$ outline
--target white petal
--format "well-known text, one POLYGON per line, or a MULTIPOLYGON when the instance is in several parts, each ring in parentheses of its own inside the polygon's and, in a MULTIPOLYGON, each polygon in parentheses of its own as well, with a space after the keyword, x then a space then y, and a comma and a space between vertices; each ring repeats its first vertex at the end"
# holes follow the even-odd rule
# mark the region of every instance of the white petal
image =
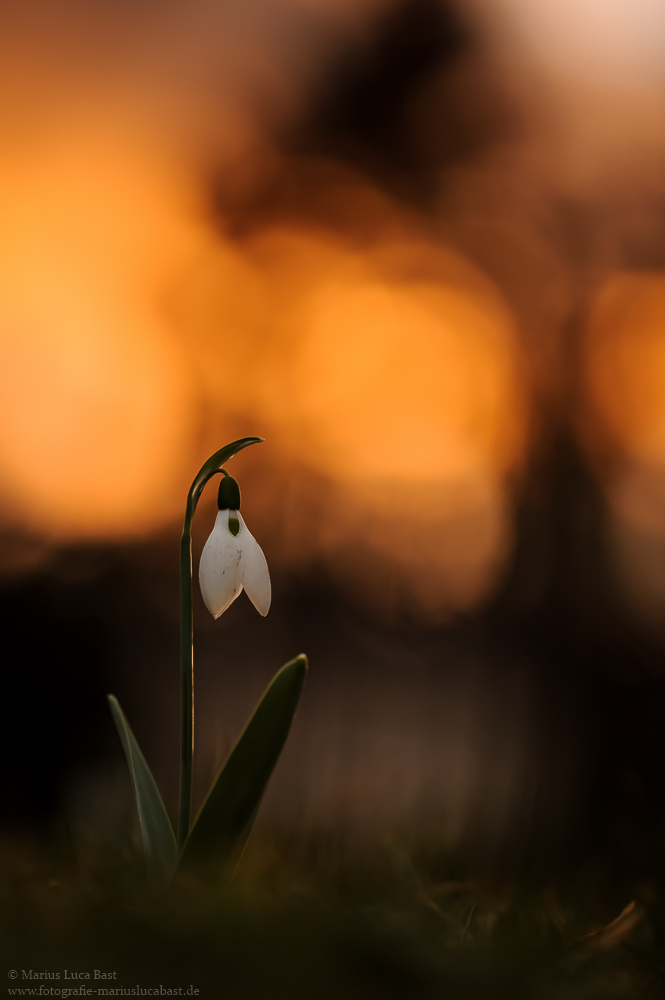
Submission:
POLYGON ((271 601, 271 583, 267 563, 262 550, 247 528, 242 517, 238 512, 240 527, 238 538, 242 551, 242 582, 249 598, 262 616, 267 615, 271 601))
POLYGON ((242 570, 243 556, 239 537, 234 537, 228 529, 229 509, 218 512, 214 528, 203 549, 199 569, 199 581, 204 602, 214 618, 218 618, 236 598, 242 589, 242 570))

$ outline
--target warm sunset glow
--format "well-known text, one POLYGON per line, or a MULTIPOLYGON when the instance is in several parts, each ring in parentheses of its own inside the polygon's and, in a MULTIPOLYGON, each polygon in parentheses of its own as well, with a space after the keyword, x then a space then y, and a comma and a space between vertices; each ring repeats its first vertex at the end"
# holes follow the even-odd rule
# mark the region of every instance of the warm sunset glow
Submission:
POLYGON ((255 526, 275 555, 293 561, 320 560, 387 607, 408 592, 416 605, 436 613, 471 605, 491 586, 511 544, 509 479, 523 461, 526 448, 529 387, 511 306, 486 274, 436 236, 438 223, 406 208, 355 168, 321 158, 311 165, 312 217, 255 212, 248 223, 235 225, 234 197, 242 204, 291 170, 289 157, 274 140, 281 123, 296 122, 339 53, 342 36, 359 37, 386 0, 314 6, 303 21, 300 3, 287 1, 280 15, 281 31, 203 8, 174 10, 164 22, 110 24, 91 14, 83 44, 71 44, 65 23, 53 38, 45 20, 14 25, 4 61, 0 116, 10 124, 0 141, 0 501, 6 531, 16 526, 51 543, 136 536, 177 521, 192 473, 208 454, 235 435, 260 434, 268 439, 267 457, 289 488, 269 510, 259 485, 255 526), (376 576, 401 583, 386 598, 376 576))
POLYGON ((612 555, 626 600, 640 617, 661 631, 665 598, 664 550, 665 542, 665 272, 620 272, 610 277, 596 296, 588 325, 585 347, 586 376, 591 406, 586 427, 592 453, 611 460, 598 464, 609 501, 608 533, 612 555))
POLYGON ((505 468, 515 423, 514 374, 511 365, 508 319, 458 289, 419 284, 391 287, 377 283, 347 287, 331 284, 315 292, 306 303, 302 314, 308 332, 295 371, 297 401, 315 438, 308 449, 314 461, 343 475, 367 479, 398 475, 416 480, 433 480, 473 476, 479 471, 493 473, 505 468))
POLYGON ((665 273, 618 273, 610 278, 597 295, 590 319, 586 344, 587 371, 592 401, 606 429, 613 441, 630 460, 650 465, 665 463, 665 273))
POLYGON ((485 590, 507 545, 506 475, 523 460, 526 426, 524 382, 511 312, 496 288, 477 268, 445 248, 408 236, 396 207, 367 189, 356 192, 357 204, 372 198, 396 234, 362 246, 322 230, 266 228, 234 241, 207 222, 196 200, 197 185, 125 130, 101 139, 94 129, 77 126, 10 151, 0 169, 0 332, 3 360, 0 382, 0 459, 5 507, 14 521, 51 538, 103 538, 144 533, 178 517, 192 468, 240 423, 242 433, 265 433, 280 461, 310 468, 335 488, 348 490, 344 505, 332 504, 321 519, 300 502, 299 559, 306 552, 324 554, 333 564, 360 533, 365 548, 388 560, 424 606, 464 606, 485 590), (395 531, 404 511, 392 501, 398 485, 408 483, 411 504, 407 529, 395 531), (429 535, 426 548, 413 543, 414 532, 429 535))
POLYGON ((262 244, 268 284, 277 284, 282 307, 273 313, 272 349, 263 370, 261 402, 270 416, 298 446, 300 456, 330 475, 365 482, 399 477, 430 484, 486 477, 499 478, 521 457, 525 430, 524 398, 512 317, 496 288, 465 260, 425 244, 383 245, 361 255, 309 234, 272 233, 262 244), (292 266, 291 289, 284 271, 292 266))
POLYGON ((184 217, 182 192, 164 169, 120 136, 102 142, 93 134, 72 132, 24 149, 7 151, 0 167, 0 386, 0 455, 4 500, 18 520, 48 535, 78 537, 141 532, 172 513, 170 490, 192 427, 187 368, 180 345, 173 340, 160 314, 159 298, 171 273, 196 236, 184 217))

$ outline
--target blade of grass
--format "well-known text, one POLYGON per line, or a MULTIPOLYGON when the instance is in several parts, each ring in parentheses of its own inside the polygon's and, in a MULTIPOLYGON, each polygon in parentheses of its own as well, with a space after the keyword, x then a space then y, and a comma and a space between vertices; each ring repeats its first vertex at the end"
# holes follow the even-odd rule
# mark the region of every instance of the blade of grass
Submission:
POLYGON ((302 690, 307 669, 307 657, 301 655, 281 668, 272 680, 222 768, 199 813, 185 846, 180 863, 183 868, 188 869, 213 861, 226 868, 242 854, 266 787, 286 741, 302 690))
POLYGON ((117 700, 113 695, 109 695, 108 700, 110 708, 127 761, 134 791, 139 819, 146 869, 150 883, 157 886, 166 884, 171 880, 176 864, 176 844, 174 834, 159 791, 134 735, 117 700))

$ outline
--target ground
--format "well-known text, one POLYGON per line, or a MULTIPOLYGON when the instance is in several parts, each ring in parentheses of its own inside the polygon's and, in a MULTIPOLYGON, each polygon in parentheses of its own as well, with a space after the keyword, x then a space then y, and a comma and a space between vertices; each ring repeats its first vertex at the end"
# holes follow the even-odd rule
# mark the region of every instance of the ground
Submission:
POLYGON ((529 886, 461 876, 454 859, 388 842, 351 853, 320 845, 289 844, 255 836, 230 887, 211 870, 199 883, 178 881, 166 891, 148 889, 137 851, 77 843, 64 834, 46 843, 24 838, 6 839, 3 852, 3 914, 7 990, 40 990, 92 989, 87 995, 138 995, 138 988, 166 995, 181 988, 182 995, 239 1000, 310 1000, 418 998, 536 1000, 652 1000, 665 996, 665 914, 656 884, 600 885, 597 862, 572 877, 545 880, 529 886))

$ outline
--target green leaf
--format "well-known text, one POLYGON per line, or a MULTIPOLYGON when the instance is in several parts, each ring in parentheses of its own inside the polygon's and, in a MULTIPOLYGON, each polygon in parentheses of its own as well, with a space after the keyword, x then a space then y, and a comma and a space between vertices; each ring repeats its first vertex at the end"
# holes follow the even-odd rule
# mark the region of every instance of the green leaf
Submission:
POLYGON ((302 690, 307 668, 307 657, 301 655, 280 669, 271 682, 226 761, 200 811, 183 851, 181 867, 189 868, 214 861, 223 867, 231 865, 241 857, 266 787, 286 741, 302 690))
POLYGON ((169 882, 174 872, 177 858, 175 837, 158 788, 132 731, 117 700, 113 695, 109 695, 108 700, 111 711, 127 761, 135 795, 142 839, 145 863, 149 880, 154 885, 163 885, 169 882))

